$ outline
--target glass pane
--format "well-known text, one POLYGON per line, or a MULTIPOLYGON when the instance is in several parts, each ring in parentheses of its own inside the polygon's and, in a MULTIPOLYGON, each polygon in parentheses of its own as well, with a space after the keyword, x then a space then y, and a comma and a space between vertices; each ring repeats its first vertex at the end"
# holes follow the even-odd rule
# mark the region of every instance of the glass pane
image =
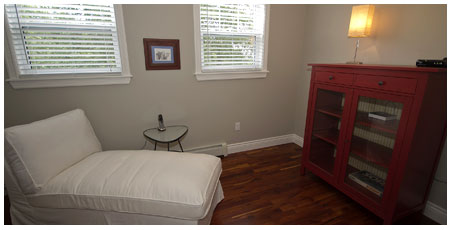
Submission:
POLYGON ((341 124, 341 120, 345 97, 344 93, 320 89, 317 92, 317 97, 316 101, 312 135, 311 140, 311 145, 309 157, 309 161, 333 175, 334 164, 336 156, 336 146, 339 134, 341 124))
POLYGON ((349 185, 377 202, 381 201, 389 166, 392 156, 395 140, 403 107, 403 104, 395 102, 360 96, 358 103, 358 109, 354 125, 346 174, 345 183, 349 185))

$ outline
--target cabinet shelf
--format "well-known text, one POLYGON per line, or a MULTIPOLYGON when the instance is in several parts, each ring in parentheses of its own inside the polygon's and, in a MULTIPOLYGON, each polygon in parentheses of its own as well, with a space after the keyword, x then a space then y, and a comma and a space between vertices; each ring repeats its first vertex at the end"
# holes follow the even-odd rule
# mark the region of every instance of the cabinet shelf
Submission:
POLYGON ((336 129, 326 129, 324 130, 320 130, 314 131, 313 136, 314 136, 322 140, 332 144, 335 145, 337 145, 337 143, 339 135, 339 131, 336 129))
POLYGON ((356 120, 356 124, 367 127, 373 128, 377 130, 386 132, 392 134, 396 134, 399 123, 399 120, 382 121, 382 120, 377 119, 368 117, 368 113, 366 112, 357 112, 356 120))
POLYGON ((316 111, 332 116, 339 118, 343 117, 342 116, 342 112, 343 112, 342 108, 330 107, 323 107, 321 108, 317 108, 316 111))
POLYGON ((360 171, 352 166, 348 165, 347 166, 346 173, 345 175, 344 182, 348 185, 353 188, 353 190, 357 191, 365 196, 370 199, 377 203, 380 203, 382 198, 382 197, 379 196, 371 192, 361 185, 349 178, 348 175, 355 172, 360 171))
POLYGON ((334 166, 335 158, 333 154, 331 154, 334 149, 331 145, 327 143, 322 140, 316 139, 318 140, 313 140, 311 143, 311 156, 310 161, 317 165, 317 166, 330 173, 334 172, 333 171, 334 166))
POLYGON ((352 140, 351 148, 350 152, 355 155, 359 156, 365 160, 386 168, 389 168, 390 163, 393 150, 389 148, 367 140, 353 135, 352 140))

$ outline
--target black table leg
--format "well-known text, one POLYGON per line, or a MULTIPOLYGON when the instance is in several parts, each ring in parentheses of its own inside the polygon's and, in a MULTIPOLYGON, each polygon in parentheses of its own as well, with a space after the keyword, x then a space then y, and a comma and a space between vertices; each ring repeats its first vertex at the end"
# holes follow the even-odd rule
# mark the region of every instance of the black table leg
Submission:
POLYGON ((169 148, 170 144, 169 142, 167 145, 168 152, 170 148, 170 146, 169 148))
POLYGON ((157 142, 155 140, 154 150, 156 150, 156 148, 157 142))
POLYGON ((184 151, 181 144, 179 138, 178 140, 179 145, 182 153, 183 151, 184 153, 184 151))

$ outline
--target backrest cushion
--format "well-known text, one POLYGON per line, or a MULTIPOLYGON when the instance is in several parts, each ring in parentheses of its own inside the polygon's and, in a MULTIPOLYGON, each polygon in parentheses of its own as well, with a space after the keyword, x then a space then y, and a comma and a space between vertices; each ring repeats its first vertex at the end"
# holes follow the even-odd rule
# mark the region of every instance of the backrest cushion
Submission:
POLYGON ((10 166, 22 189, 25 194, 29 194, 37 192, 47 181, 67 168, 81 160, 92 153, 102 151, 101 145, 95 134, 91 124, 81 109, 77 109, 72 111, 28 124, 16 126, 5 129, 5 159, 10 166))

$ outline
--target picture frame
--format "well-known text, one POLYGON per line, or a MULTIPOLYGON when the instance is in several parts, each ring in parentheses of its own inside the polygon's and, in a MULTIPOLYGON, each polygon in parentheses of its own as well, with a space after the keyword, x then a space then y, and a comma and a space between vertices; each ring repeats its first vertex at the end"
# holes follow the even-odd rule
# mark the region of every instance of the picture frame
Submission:
POLYGON ((180 56, 179 39, 164 39, 148 38, 144 38, 143 41, 144 45, 145 61, 146 70, 169 70, 180 69, 180 56))

